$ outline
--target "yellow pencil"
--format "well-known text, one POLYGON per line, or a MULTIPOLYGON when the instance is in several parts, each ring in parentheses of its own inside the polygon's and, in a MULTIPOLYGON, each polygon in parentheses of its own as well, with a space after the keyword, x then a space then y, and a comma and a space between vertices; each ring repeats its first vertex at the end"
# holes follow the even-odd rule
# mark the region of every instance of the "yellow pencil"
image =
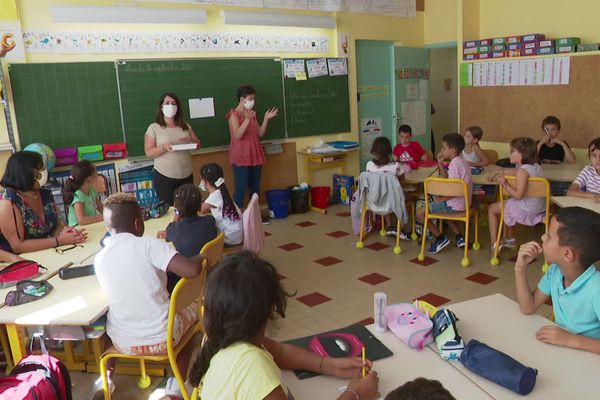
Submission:
POLYGON ((362 348, 362 370, 361 372, 362 378, 365 378, 366 374, 366 369, 365 364, 366 360, 365 347, 364 345, 362 348))

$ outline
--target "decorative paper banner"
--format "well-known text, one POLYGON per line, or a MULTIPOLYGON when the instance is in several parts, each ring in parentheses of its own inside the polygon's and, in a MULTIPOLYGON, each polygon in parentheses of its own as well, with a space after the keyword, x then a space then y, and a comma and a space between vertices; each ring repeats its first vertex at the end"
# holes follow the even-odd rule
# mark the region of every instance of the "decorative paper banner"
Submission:
POLYGON ((430 75, 430 70, 421 68, 400 68, 395 71, 396 75, 396 80, 407 79, 424 79, 428 80, 430 75))
POLYGON ((126 33, 102 32, 57 32, 25 31, 24 37, 26 52, 37 53, 140 53, 163 52, 200 52, 209 51, 213 52, 224 51, 258 52, 263 51, 275 52, 324 53, 328 51, 328 38, 324 36, 303 36, 263 35, 235 33, 126 33))
POLYGON ((12 62, 17 61, 25 61, 25 51, 20 23, 18 20, 14 21, 0 20, 0 57, 12 62))

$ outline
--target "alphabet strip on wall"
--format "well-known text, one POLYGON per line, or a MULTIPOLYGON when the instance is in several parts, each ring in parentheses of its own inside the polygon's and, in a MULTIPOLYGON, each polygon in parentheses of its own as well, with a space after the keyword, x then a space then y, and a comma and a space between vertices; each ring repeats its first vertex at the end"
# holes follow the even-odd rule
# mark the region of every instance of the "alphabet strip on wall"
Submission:
POLYGON ((56 54, 73 53, 141 53, 166 52, 229 52, 233 51, 248 52, 287 52, 310 53, 326 53, 329 47, 328 38, 324 36, 306 35, 282 35, 227 33, 140 33, 92 32, 55 32, 27 31, 23 34, 26 51, 30 53, 52 53, 56 54))

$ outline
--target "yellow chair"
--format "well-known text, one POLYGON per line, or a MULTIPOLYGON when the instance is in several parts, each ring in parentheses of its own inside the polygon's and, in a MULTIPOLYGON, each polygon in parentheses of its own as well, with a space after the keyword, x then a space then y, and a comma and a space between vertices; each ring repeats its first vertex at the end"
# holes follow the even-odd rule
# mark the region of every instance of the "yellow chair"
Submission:
MULTIPOLYGON (((475 222, 474 226, 475 238, 473 245, 474 250, 480 250, 480 244, 478 241, 478 215, 477 208, 472 204, 468 211, 431 214, 429 208, 429 202, 425 202, 425 213, 422 238, 421 251, 418 256, 418 260, 423 261, 425 258, 425 251, 427 226, 430 219, 445 220, 461 221, 465 222, 465 239, 464 256, 460 263, 464 267, 468 267, 470 263, 468 256, 470 220, 472 214, 474 215, 475 222)), ((429 177, 424 181, 424 188, 425 198, 427 199, 432 195, 452 197, 464 197, 465 204, 469 204, 467 183, 460 179, 456 179, 429 177)))
POLYGON ((162 362, 168 361, 182 393, 184 400, 189 400, 190 396, 185 387, 184 378, 177 365, 177 357, 190 340, 192 340, 196 333, 203 332, 202 321, 204 289, 208 271, 222 259, 224 234, 220 233, 215 239, 205 244, 200 253, 208 258, 203 262, 201 274, 194 278, 182 278, 177 284, 172 294, 169 306, 167 336, 166 340, 167 346, 167 354, 143 356, 133 356, 119 353, 113 346, 102 355, 100 362, 100 368, 103 385, 104 396, 105 400, 111 400, 107 377, 107 362, 113 358, 133 360, 139 360, 141 376, 138 381, 138 387, 145 389, 151 385, 151 379, 146 372, 145 361, 162 362), (182 337, 177 345, 173 347, 173 332, 176 313, 197 301, 197 320, 182 337))
MULTIPOLYGON (((544 221, 545 225, 545 232, 548 232, 550 217, 550 205, 551 201, 550 192, 550 185, 547 179, 540 177, 529 177, 526 191, 524 197, 530 197, 545 198, 545 217, 544 221)), ((505 199, 509 196, 502 186, 500 186, 499 195, 501 207, 501 211, 499 223, 499 227, 492 258, 490 262, 493 266, 497 266, 499 263, 498 252, 499 254, 499 246, 505 224, 504 223, 504 215, 505 199)), ((505 176, 506 180, 516 182, 516 176, 505 176)), ((547 271, 548 265, 545 261, 542 267, 543 272, 547 271)))

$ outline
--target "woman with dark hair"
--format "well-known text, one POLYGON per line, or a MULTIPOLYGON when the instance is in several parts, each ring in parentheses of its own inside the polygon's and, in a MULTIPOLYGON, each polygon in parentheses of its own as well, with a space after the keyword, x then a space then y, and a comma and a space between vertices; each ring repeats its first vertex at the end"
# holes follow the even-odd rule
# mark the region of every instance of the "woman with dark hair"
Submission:
POLYGON ((238 207, 244 208, 244 196, 247 190, 250 197, 259 191, 262 167, 265 162, 265 156, 259 141, 265 135, 269 120, 277 116, 278 108, 271 108, 266 111, 261 125, 258 124, 254 107, 256 96, 256 91, 252 85, 243 85, 237 89, 238 105, 227 113, 226 117, 229 124, 230 136, 229 161, 233 168, 234 176, 234 191, 233 198, 238 207))
POLYGON ((190 373, 190 382, 194 385, 200 384, 200 398, 205 399, 257 400, 288 400, 292 398, 281 377, 281 369, 299 369, 351 380, 343 393, 338 395, 337 400, 372 400, 379 397, 377 372, 371 370, 372 362, 368 360, 363 363, 360 357, 326 357, 294 345, 277 342, 266 337, 265 332, 269 322, 285 316, 288 295, 282 287, 280 278, 275 268, 252 252, 243 251, 225 257, 209 275, 205 289, 203 323, 206 339, 190 373), (361 367, 369 372, 364 377, 360 377, 361 367))
POLYGON ((189 150, 185 151, 174 151, 172 145, 196 143, 198 149, 201 143, 191 126, 184 119, 180 100, 174 93, 167 93, 162 95, 158 102, 155 120, 147 129, 144 139, 144 147, 146 156, 154 160, 153 185, 159 199, 173 205, 173 194, 178 187, 188 183, 193 183, 191 154, 189 150))
POLYGON ((85 231, 67 227, 59 220, 57 208, 51 190, 42 187, 47 183, 48 172, 39 153, 26 151, 21 151, 12 155, 8 160, 5 172, 0 183, 4 189, 0 194, 0 249, 18 254, 47 249, 66 244, 74 244, 84 242, 87 238, 85 231))

